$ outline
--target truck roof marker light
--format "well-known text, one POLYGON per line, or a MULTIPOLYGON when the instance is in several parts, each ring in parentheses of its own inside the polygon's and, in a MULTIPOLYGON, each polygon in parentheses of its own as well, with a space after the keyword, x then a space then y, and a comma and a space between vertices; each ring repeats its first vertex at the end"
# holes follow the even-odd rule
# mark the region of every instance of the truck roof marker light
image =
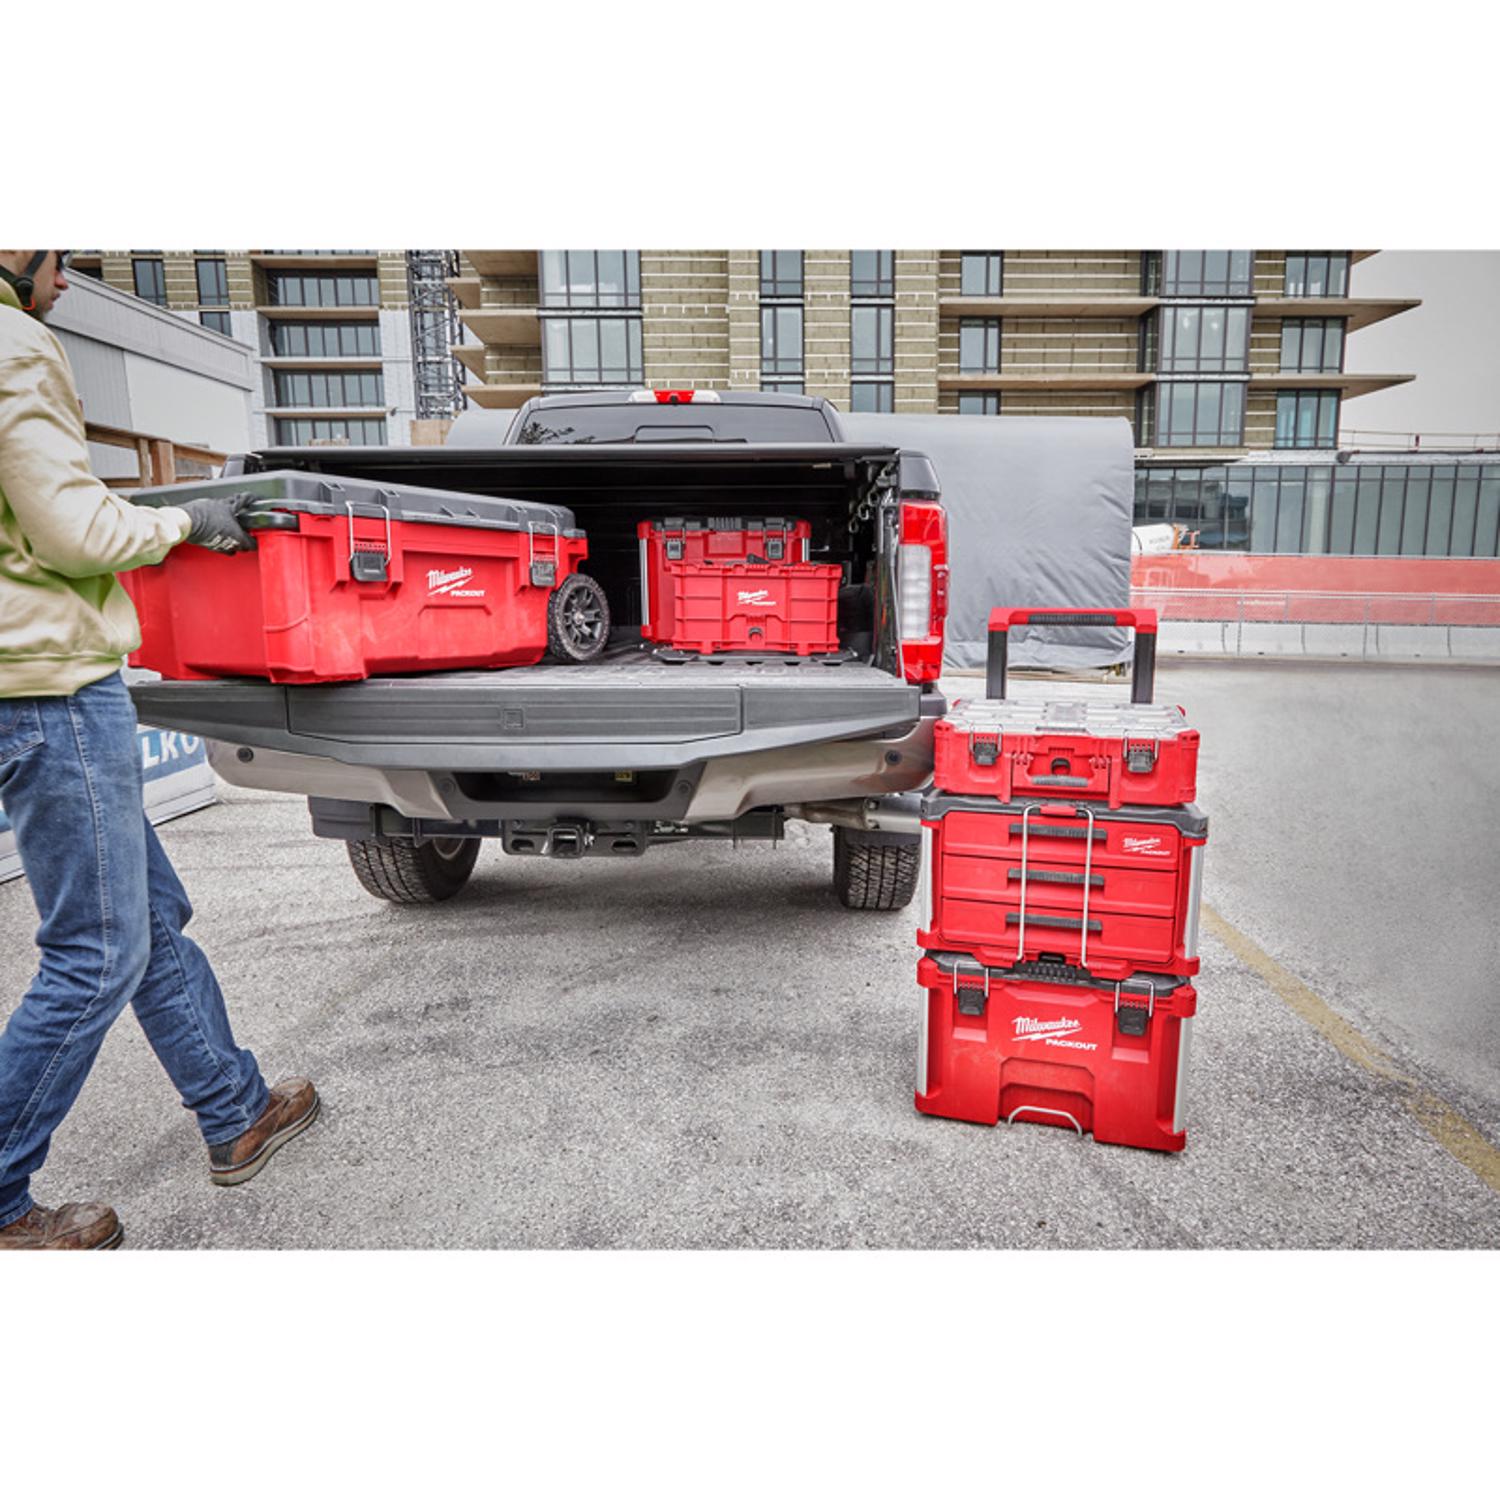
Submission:
POLYGON ((648 389, 631 392, 629 399, 633 402, 649 402, 654 401, 660 404, 673 404, 699 402, 718 402, 720 398, 717 392, 705 390, 699 391, 688 389, 648 389))

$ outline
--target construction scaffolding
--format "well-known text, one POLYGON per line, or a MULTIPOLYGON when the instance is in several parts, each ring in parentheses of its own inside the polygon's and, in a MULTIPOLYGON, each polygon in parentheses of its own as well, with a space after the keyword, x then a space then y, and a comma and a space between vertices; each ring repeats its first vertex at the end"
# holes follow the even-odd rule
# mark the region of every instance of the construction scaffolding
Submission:
POLYGON ((462 339, 455 302, 447 281, 458 274, 458 251, 448 250, 409 250, 407 254, 416 420, 453 419, 468 403, 463 391, 463 373, 451 350, 462 339))

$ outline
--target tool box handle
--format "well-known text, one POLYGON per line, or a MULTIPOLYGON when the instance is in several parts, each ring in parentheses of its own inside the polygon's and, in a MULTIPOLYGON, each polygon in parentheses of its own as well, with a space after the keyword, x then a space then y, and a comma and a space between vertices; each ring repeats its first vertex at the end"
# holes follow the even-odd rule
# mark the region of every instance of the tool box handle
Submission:
POLYGON ((1155 609, 1090 609, 1042 607, 993 608, 989 620, 986 696, 991 699, 1005 698, 1007 678, 1008 632, 1015 625, 1048 625, 1056 627, 1094 627, 1125 626, 1134 629, 1134 653, 1131 678, 1131 701, 1142 705, 1153 701, 1158 618, 1155 609))

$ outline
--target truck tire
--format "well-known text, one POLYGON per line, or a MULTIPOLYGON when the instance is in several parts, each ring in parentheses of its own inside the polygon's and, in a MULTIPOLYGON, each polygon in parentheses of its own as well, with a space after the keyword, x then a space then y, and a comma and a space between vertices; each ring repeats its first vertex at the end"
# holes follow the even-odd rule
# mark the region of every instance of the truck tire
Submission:
POLYGON ((466 885, 477 860, 480 840, 450 838, 430 840, 420 844, 407 840, 389 840, 382 842, 372 839, 346 841, 350 863, 362 887, 373 896, 397 904, 429 904, 449 899, 466 885))
POLYGON ((550 596, 547 613, 549 651, 555 660, 565 663, 580 663, 593 660, 600 655, 608 641, 611 624, 610 610, 603 588, 590 575, 575 573, 565 579, 550 596))
POLYGON ((870 835, 835 825, 833 829, 834 868, 833 881, 836 895, 843 906, 854 910, 895 911, 905 908, 914 896, 920 871, 921 851, 919 835, 870 835))

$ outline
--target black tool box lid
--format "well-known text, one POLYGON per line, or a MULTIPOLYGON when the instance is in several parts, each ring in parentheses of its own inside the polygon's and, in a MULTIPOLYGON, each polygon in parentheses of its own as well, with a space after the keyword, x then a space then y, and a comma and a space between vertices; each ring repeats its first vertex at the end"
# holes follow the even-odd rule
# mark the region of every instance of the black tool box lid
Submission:
POLYGON ((191 480, 168 486, 133 491, 127 496, 133 503, 155 507, 179 505, 195 498, 249 494, 264 503, 256 509, 323 515, 388 516, 393 520, 524 532, 533 528, 582 537, 572 510, 564 506, 401 485, 383 484, 290 470, 277 470, 266 473, 191 480))

